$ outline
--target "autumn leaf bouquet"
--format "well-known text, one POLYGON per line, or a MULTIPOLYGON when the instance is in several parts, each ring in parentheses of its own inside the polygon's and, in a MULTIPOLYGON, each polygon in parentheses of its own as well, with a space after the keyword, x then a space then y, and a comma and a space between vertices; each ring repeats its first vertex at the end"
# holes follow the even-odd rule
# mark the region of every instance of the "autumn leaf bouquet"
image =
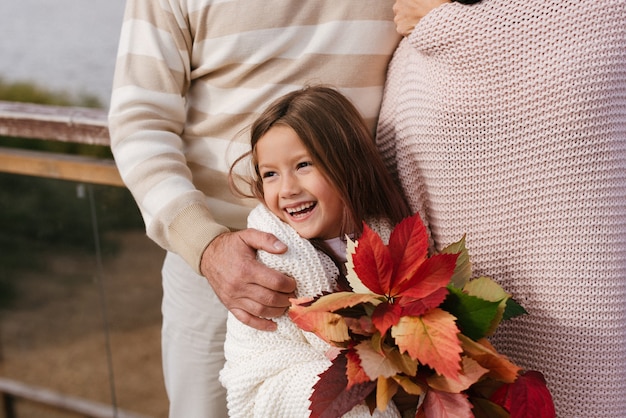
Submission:
POLYGON ((526 313, 495 281, 487 277, 472 278, 471 266, 464 238, 430 257, 428 235, 419 215, 404 219, 392 232, 387 246, 365 223, 362 236, 356 242, 348 240, 347 279, 352 291, 339 291, 310 298, 293 299, 289 312, 290 319, 301 329, 314 333, 338 351, 329 368, 321 374, 310 399, 311 417, 339 417, 364 401, 373 413, 375 408, 384 411, 393 400, 406 417, 527 417, 538 418, 555 416, 554 406, 542 374, 536 371, 524 371, 498 352, 486 339, 494 332, 501 321, 526 313))

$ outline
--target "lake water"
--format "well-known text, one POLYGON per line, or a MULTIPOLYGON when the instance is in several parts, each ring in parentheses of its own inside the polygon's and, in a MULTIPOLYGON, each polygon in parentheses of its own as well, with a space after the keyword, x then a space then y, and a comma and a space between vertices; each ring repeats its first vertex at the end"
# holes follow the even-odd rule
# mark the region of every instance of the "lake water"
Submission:
POLYGON ((30 81, 55 91, 66 91, 72 94, 88 94, 97 97, 104 105, 108 107, 118 41, 123 15, 125 0, 0 0, 0 77, 5 81, 30 81))

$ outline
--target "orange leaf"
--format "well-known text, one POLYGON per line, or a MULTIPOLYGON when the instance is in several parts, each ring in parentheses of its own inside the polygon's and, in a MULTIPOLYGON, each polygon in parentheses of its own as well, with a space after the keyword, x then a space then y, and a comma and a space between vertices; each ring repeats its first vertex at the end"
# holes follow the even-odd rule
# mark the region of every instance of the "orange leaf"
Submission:
POLYGON ((368 294, 348 292, 335 292, 318 297, 314 302, 310 303, 311 299, 306 297, 298 299, 290 299, 291 306, 297 305, 301 306, 304 305, 307 312, 314 312, 318 311, 327 312, 333 312, 342 309, 355 306, 361 303, 371 303, 375 305, 379 304, 381 301, 379 296, 372 294, 368 294))
POLYGON ((443 310, 437 308, 420 317, 402 317, 397 325, 393 326, 391 332, 401 352, 408 352, 411 357, 418 360, 422 364, 430 366, 438 373, 452 379, 458 379, 458 374, 461 368, 461 355, 462 349, 457 335, 459 331, 456 326, 454 316, 443 310))
POLYGON ((438 375, 434 375, 427 378, 427 381, 430 387, 444 392, 455 393, 459 393, 467 389, 476 382, 489 371, 484 368, 477 362, 469 357, 463 356, 462 359, 462 371, 459 375, 459 379, 455 380, 449 379, 444 376, 438 375))
POLYGON ((320 297, 311 304, 311 298, 290 299, 291 306, 288 312, 290 319, 299 327, 305 331, 312 332, 322 339, 330 344, 343 346, 343 343, 349 340, 348 325, 342 316, 334 313, 333 311, 354 306, 366 302, 374 304, 381 303, 376 295, 370 294, 359 294, 351 292, 338 292, 325 295, 320 297))
POLYGON ((487 340, 483 339, 476 342, 460 333, 458 337, 461 342, 464 351, 467 355, 475 360, 483 367, 489 370, 488 376, 501 381, 511 383, 516 380, 521 369, 516 365, 509 361, 505 356, 500 354, 489 344, 487 340))
POLYGON ((402 371, 382 353, 375 350, 372 346, 369 341, 362 341, 354 347, 360 359, 360 365, 371 380, 375 380, 380 376, 385 378, 393 376, 402 371))
POLYGON ((294 323, 304 331, 312 332, 328 343, 333 345, 337 345, 350 340, 347 326, 342 316, 334 313, 314 311, 308 311, 306 307, 296 306, 289 308, 289 316, 294 323))
POLYGON ((372 380, 367 375, 364 370, 361 366, 361 360, 358 355, 357 352, 351 349, 346 352, 347 365, 346 366, 346 374, 348 381, 346 389, 349 389, 353 386, 357 384, 369 382, 372 380))
POLYGON ((472 405, 467 399, 467 395, 463 394, 441 392, 433 389, 430 389, 427 393, 423 403, 420 409, 423 409, 423 416, 428 417, 463 418, 474 417, 471 411, 472 405))

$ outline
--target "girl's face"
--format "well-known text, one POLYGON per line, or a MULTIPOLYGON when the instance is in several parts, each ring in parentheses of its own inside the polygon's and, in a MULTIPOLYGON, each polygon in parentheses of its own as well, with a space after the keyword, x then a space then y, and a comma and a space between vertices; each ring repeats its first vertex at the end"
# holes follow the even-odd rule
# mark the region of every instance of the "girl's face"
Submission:
POLYGON ((337 188, 330 183, 314 163, 308 151, 294 130, 287 126, 279 125, 271 128, 256 144, 256 153, 259 171, 262 181, 265 205, 279 218, 293 227, 300 236, 307 239, 315 238, 328 239, 337 237, 341 234, 344 206, 337 188))

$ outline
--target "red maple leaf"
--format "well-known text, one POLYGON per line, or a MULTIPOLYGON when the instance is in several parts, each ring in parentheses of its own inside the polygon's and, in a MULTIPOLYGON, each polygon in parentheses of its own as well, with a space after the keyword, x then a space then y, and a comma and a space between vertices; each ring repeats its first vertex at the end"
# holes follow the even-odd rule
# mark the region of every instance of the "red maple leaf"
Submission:
POLYGON ((512 418, 554 418, 556 415, 551 395, 547 387, 544 376, 539 371, 527 371, 519 376, 513 383, 503 385, 491 396, 490 400, 508 410, 512 418))
POLYGON ((385 297, 386 301, 378 305, 372 317, 373 323, 383 336, 390 327, 396 324, 402 316, 419 316, 440 305, 448 293, 446 288, 454 272, 458 254, 440 254, 428 257, 428 234, 418 214, 407 218, 397 225, 391 234, 389 244, 385 245, 380 237, 366 225, 352 255, 352 263, 354 272, 363 285, 374 293, 385 297))
POLYGON ((348 363, 346 355, 342 351, 333 361, 331 366, 324 372, 320 376, 320 380, 315 384, 313 393, 309 399, 311 403, 310 409, 312 418, 334 418, 342 416, 349 411, 355 406, 363 402, 369 394, 375 390, 376 386, 376 381, 369 381, 354 384, 348 389, 348 378, 346 374, 348 363))

